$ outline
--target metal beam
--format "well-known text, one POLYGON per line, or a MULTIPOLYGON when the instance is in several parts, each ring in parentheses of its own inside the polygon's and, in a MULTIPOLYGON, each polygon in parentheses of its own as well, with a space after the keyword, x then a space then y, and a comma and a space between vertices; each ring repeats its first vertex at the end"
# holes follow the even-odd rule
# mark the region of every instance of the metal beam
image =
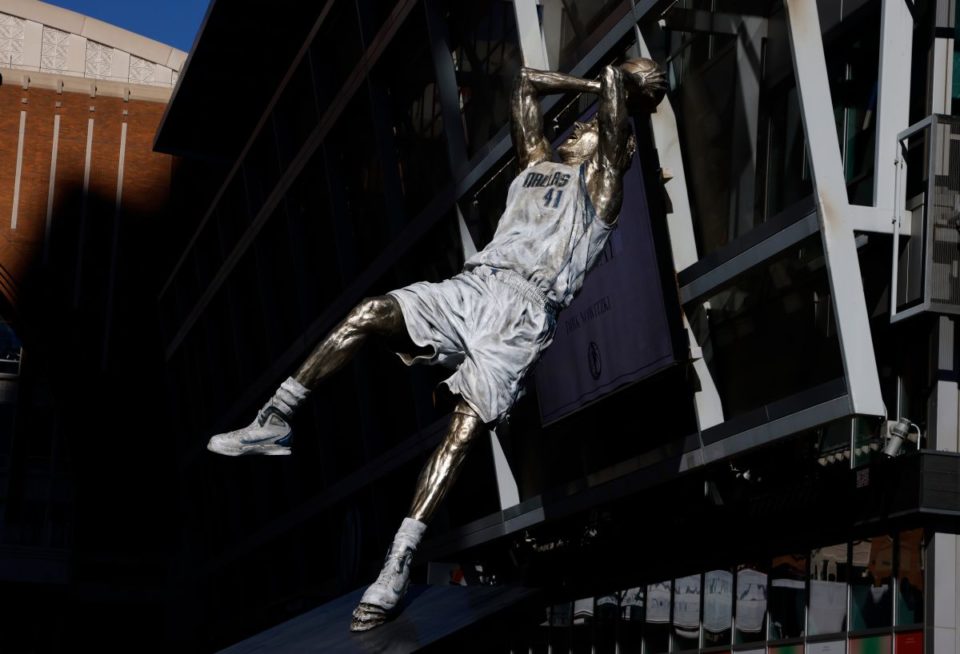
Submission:
POLYGON ((514 0, 513 4, 514 8, 521 51, 524 65, 533 68, 541 70, 549 70, 549 65, 541 30, 536 0, 514 0))
POLYGON ((890 209, 887 224, 892 225, 896 164, 898 146, 897 135, 909 126, 909 102, 910 96, 913 22, 909 9, 904 0, 883 0, 881 23, 881 36, 878 89, 874 175, 875 180, 873 202, 874 206, 890 209))
POLYGON ((838 139, 832 115, 832 104, 817 6, 808 0, 785 0, 792 56, 804 128, 810 154, 816 205, 826 260, 846 380, 855 414, 882 416, 886 414, 883 402, 853 230, 845 217, 850 211, 838 139))
MULTIPOLYGON (((689 197, 676 118, 669 96, 667 95, 650 117, 654 140, 663 171, 669 171, 669 181, 664 188, 671 202, 667 223, 675 268, 681 270, 697 262, 698 256, 689 197)), ((723 422, 722 402, 699 343, 684 311, 683 321, 690 345, 690 357, 700 384, 700 390, 694 393, 694 397, 698 428, 702 430, 723 422)), ((639 28, 635 27, 639 56, 652 58, 651 52, 639 28)), ((660 29, 655 23, 650 29, 660 29)))

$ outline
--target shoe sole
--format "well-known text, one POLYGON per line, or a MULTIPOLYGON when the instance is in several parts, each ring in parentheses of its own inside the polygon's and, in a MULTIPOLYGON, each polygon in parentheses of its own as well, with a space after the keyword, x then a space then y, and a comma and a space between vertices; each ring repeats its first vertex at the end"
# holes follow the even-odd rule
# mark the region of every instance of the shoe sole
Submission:
POLYGON ((211 440, 207 445, 207 449, 212 452, 227 456, 263 455, 268 456, 286 456, 291 454, 291 448, 273 443, 256 444, 237 448, 228 448, 220 447, 211 440))

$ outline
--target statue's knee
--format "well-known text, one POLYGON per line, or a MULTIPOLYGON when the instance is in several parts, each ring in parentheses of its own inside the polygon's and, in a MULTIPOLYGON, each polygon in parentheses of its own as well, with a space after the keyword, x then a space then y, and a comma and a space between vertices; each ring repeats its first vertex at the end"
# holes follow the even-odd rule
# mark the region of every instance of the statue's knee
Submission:
POLYGON ((375 330, 392 317, 396 301, 388 296, 378 296, 364 299, 352 310, 347 319, 347 325, 354 330, 362 333, 375 330))

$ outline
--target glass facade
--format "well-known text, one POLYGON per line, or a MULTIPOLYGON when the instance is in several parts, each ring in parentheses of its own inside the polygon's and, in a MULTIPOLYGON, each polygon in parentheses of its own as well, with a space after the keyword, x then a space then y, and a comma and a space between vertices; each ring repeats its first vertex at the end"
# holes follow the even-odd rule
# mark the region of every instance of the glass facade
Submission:
POLYGON ((614 650, 610 640, 616 640, 617 652, 643 654, 682 652, 816 652, 823 653, 888 652, 895 636, 916 647, 924 641, 917 612, 922 613, 922 593, 916 593, 923 561, 922 530, 911 530, 890 534, 815 548, 808 553, 773 556, 766 565, 741 564, 736 571, 712 570, 604 595, 563 604, 548 609, 549 619, 534 629, 527 629, 517 642, 531 650, 568 653, 614 650), (911 609, 897 608, 897 632, 893 631, 894 609, 889 595, 893 576, 917 603, 911 609), (894 544, 898 548, 897 565, 891 560, 894 544), (854 618, 846 620, 848 604, 854 618), (733 641, 731 623, 736 625, 733 641), (872 575, 888 575, 880 580, 872 575), (858 569, 858 557, 864 566, 858 569))

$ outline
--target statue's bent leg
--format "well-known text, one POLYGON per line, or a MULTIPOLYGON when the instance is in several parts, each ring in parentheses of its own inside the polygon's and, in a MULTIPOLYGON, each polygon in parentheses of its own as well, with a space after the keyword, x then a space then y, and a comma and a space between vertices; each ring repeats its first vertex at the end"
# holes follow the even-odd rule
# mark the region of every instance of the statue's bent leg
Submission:
POLYGON ((378 579, 366 590, 353 614, 351 631, 367 631, 386 621, 399 604, 409 585, 410 564, 429 520, 457 477, 470 445, 485 428, 481 419, 467 403, 461 400, 455 409, 444 440, 431 456, 420 475, 409 516, 405 518, 393 541, 378 579))
POLYGON ((274 395, 261 409, 252 423, 244 428, 212 437, 208 443, 208 450, 230 456, 257 454, 262 455, 289 455, 292 436, 290 420, 297 407, 307 398, 312 388, 322 379, 343 367, 367 339, 371 335, 386 337, 397 346, 414 348, 407 334, 402 312, 397 301, 389 295, 362 300, 315 348, 294 376, 284 381, 274 395))
MULTIPOLYGON (((321 380, 343 367, 371 335, 386 338, 392 341, 403 340, 409 341, 400 305, 393 297, 388 295, 364 299, 358 304, 341 323, 336 326, 314 349, 294 375, 294 379, 305 387, 311 389, 321 380)), ((414 348, 413 344, 409 342, 409 347, 414 348)))

